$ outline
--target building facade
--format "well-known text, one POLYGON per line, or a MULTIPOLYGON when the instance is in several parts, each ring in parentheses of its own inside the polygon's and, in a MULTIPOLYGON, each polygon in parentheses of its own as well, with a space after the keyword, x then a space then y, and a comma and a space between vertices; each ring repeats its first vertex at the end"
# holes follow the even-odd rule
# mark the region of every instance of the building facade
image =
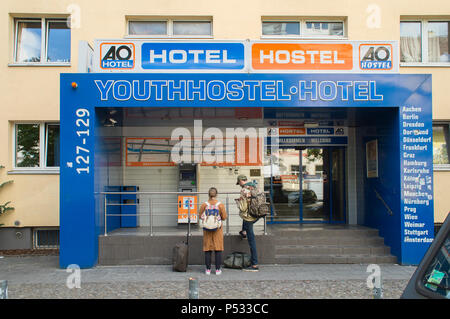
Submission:
MULTIPOLYGON (((162 1, 124 3, 112 0, 108 5, 83 1, 42 1, 31 5, 26 1, 3 1, 1 5, 3 50, 0 55, 2 72, 2 91, 4 98, 0 125, 3 150, 0 156, 1 182, 12 181, 0 188, 0 204, 8 203, 15 209, 5 211, 0 217, 0 249, 49 247, 57 244, 60 221, 60 202, 75 196, 70 192, 60 192, 60 140, 61 98, 68 95, 60 85, 60 73, 85 72, 84 57, 79 56, 80 41, 87 41, 93 48, 95 39, 123 39, 130 42, 142 39, 155 42, 210 41, 266 41, 295 43, 300 41, 344 43, 351 41, 399 41, 399 74, 431 74, 432 82, 433 183, 434 223, 441 223, 449 213, 450 201, 446 193, 450 182, 449 140, 450 106, 446 97, 450 71, 449 33, 450 25, 450 5, 442 2, 398 1, 394 3, 388 1, 306 2, 285 1, 276 3, 255 1, 240 2, 162 1)), ((332 212, 328 219, 348 224, 364 224, 366 207, 357 191, 358 175, 348 175, 358 155, 358 149, 352 149, 350 141, 358 138, 357 130, 365 117, 377 116, 377 110, 371 113, 356 115, 354 125, 331 123, 330 127, 345 126, 349 144, 336 144, 334 149, 311 144, 309 148, 288 145, 280 150, 279 157, 285 163, 277 174, 266 172, 265 158, 257 159, 254 166, 246 157, 242 162, 224 165, 199 165, 197 174, 202 177, 196 186, 203 192, 213 184, 226 191, 235 190, 230 182, 236 177, 237 170, 271 189, 281 187, 280 204, 286 212, 282 221, 305 222, 320 209, 332 212), (341 193, 335 194, 324 186, 330 175, 330 163, 343 167, 335 172, 347 178, 335 178, 336 182, 345 180, 344 185, 333 187, 341 193), (331 196, 336 199, 334 207, 326 200, 331 196), (324 203, 321 208, 311 204, 318 201, 324 203)), ((156 157, 143 161, 136 149, 150 140, 154 145, 180 125, 193 131, 193 118, 198 117, 210 126, 226 128, 231 118, 236 121, 234 127, 265 127, 257 120, 274 119, 270 106, 260 109, 242 108, 249 105, 212 106, 210 115, 202 110, 200 118, 195 112, 179 117, 156 110, 132 108, 125 109, 111 102, 115 112, 126 114, 128 125, 120 122, 122 129, 118 140, 115 132, 103 124, 103 144, 115 148, 118 144, 121 151, 105 158, 108 178, 107 186, 132 185, 146 191, 179 191, 176 167, 168 164, 154 165, 166 161, 156 157), (153 180, 151 185, 144 180, 153 180)), ((303 119, 302 130, 317 130, 317 117, 305 125, 305 117, 283 118, 288 129, 295 129, 303 119)), ((162 217, 156 222, 163 226, 170 226, 174 219, 162 217)), ((331 118, 349 122, 348 113, 342 118, 338 111, 331 118)), ((148 226, 151 222, 144 217, 138 224, 148 226)), ((102 55, 122 53, 105 50, 102 55)), ((107 121, 106 115, 98 113, 98 117, 107 121)), ((142 211, 148 207, 142 204, 142 211)), ((388 164, 384 169, 389 172, 388 164)))

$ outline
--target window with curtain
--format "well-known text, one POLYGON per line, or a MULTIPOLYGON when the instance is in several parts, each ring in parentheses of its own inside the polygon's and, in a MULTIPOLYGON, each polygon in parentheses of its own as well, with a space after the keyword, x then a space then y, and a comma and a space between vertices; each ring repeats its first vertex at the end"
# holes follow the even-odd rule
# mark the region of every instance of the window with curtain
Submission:
POLYGON ((422 45, 421 26, 421 22, 402 22, 400 25, 400 36, 401 58, 401 62, 422 62, 422 45))
POLYGON ((428 58, 429 62, 450 62, 449 47, 449 32, 450 22, 429 22, 428 25, 427 35, 428 41, 428 58))
POLYGON ((306 18, 289 19, 284 21, 280 20, 278 21, 273 18, 263 18, 262 23, 262 37, 286 37, 293 38, 291 37, 306 38, 340 38, 345 36, 343 19, 324 21, 306 18))
POLYGON ((402 21, 400 24, 400 61, 406 63, 450 63, 450 47, 449 36, 450 22, 446 21, 438 21, 422 20, 420 21, 402 21))
POLYGON ((185 20, 168 19, 163 21, 150 20, 128 21, 128 35, 132 36, 155 37, 208 37, 212 36, 212 21, 206 20, 195 21, 185 20))

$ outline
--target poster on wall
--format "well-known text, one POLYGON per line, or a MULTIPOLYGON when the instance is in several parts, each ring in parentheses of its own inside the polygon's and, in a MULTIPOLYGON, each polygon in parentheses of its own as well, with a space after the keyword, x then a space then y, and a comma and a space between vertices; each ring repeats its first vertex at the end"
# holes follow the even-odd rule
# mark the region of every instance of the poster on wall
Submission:
MULTIPOLYGON (((240 139, 235 137, 233 142, 230 143, 226 138, 215 140, 202 139, 200 146, 195 146, 193 138, 188 138, 189 142, 186 149, 182 148, 177 154, 188 152, 187 162, 193 161, 203 166, 231 166, 235 165, 244 166, 257 166, 262 165, 262 142, 259 138, 253 139, 248 137, 240 139)), ((173 140, 168 137, 130 137, 126 139, 126 166, 131 167, 166 166, 175 166, 172 151, 173 147, 179 144, 179 140, 173 140)))
POLYGON ((175 164, 171 162, 170 155, 171 150, 176 141, 171 141, 170 138, 152 138, 149 137, 145 138, 126 138, 126 166, 174 166, 175 164))
POLYGON ((377 178, 378 176, 378 146, 377 141, 376 139, 366 143, 366 160, 367 174, 367 178, 377 178))

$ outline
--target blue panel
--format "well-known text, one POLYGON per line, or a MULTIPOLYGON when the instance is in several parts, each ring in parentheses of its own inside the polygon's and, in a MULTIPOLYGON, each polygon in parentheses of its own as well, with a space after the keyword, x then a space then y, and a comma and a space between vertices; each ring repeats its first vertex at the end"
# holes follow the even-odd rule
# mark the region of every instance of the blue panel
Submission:
MULTIPOLYGON (((121 220, 121 227, 125 228, 132 227, 137 227, 137 194, 121 194, 121 200, 122 204, 130 204, 128 205, 122 205, 121 220), (130 214, 132 216, 126 216, 130 214)), ((121 189, 122 192, 137 192, 138 187, 134 186, 122 186, 121 189)))
MULTIPOLYGON (((121 227, 121 205, 120 207, 121 201, 121 194, 106 194, 107 202, 107 215, 108 213, 107 222, 107 231, 109 232, 113 230, 117 229, 121 227)), ((121 193, 121 186, 105 186, 105 192, 116 192, 121 193)))
POLYGON ((378 229, 380 234, 385 239, 385 244, 391 247, 391 253, 396 256, 401 260, 401 253, 400 212, 400 168, 398 164, 399 157, 398 120, 398 108, 380 110, 379 117, 373 118, 370 124, 372 126, 362 128, 363 134, 363 142, 359 151, 364 155, 365 204, 365 225, 378 229), (377 139, 378 149, 378 178, 367 178, 366 147, 366 143, 377 139))
POLYGON ((433 172, 432 117, 431 76, 424 81, 400 108, 400 117, 399 122, 400 126, 401 164, 401 213, 402 263, 415 265, 419 264, 434 237, 433 190, 433 172))
POLYGON ((245 64, 245 52, 243 43, 142 43, 142 69, 149 69, 224 69, 239 70, 244 68, 245 64))
POLYGON ((387 240, 401 263, 418 264, 433 237, 432 160, 431 133, 432 129, 431 88, 431 75, 421 75, 322 74, 95 74, 86 74, 61 74, 61 107, 60 226, 60 267, 74 263, 84 267, 91 267, 96 264, 98 255, 98 239, 102 226, 102 206, 94 193, 103 190, 107 182, 98 167, 94 167, 94 153, 97 157, 95 140, 97 126, 104 124, 96 122, 95 107, 218 107, 323 108, 387 108, 398 107, 398 112, 380 120, 380 126, 374 134, 366 134, 364 142, 374 137, 379 139, 379 179, 368 181, 368 185, 375 188, 391 207, 394 215, 387 217, 378 199, 367 197, 368 201, 379 207, 372 215, 367 212, 367 224, 376 226, 387 240), (321 82, 335 87, 333 96, 323 94, 321 82), (413 125, 418 125, 417 140, 410 139, 414 133, 413 125), (414 179, 422 189, 413 189, 414 179), (72 81, 79 85, 75 90, 72 86, 72 81), (410 192, 417 192, 413 197, 410 192))
MULTIPOLYGON (((60 176, 60 266, 64 268, 71 264, 76 264, 83 268, 93 267, 97 263, 98 249, 97 235, 99 231, 96 206, 94 195, 95 190, 94 183, 94 167, 93 163, 95 150, 95 133, 96 121, 94 104, 80 104, 80 96, 75 89, 61 90, 60 127, 60 145, 61 153, 60 176)), ((64 85, 71 87, 70 81, 64 85)))

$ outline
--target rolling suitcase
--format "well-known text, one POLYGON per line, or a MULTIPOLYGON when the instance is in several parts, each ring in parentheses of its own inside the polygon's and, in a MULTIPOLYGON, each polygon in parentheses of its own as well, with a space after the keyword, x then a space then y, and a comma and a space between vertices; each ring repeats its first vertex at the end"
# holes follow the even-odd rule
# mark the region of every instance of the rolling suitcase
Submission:
POLYGON ((181 272, 185 272, 187 271, 188 261, 189 245, 190 227, 190 212, 188 212, 188 230, 186 243, 185 241, 177 243, 173 249, 173 271, 181 272))
POLYGON ((186 272, 188 263, 188 243, 186 242, 181 242, 176 244, 173 250, 173 270, 179 272, 186 272))

